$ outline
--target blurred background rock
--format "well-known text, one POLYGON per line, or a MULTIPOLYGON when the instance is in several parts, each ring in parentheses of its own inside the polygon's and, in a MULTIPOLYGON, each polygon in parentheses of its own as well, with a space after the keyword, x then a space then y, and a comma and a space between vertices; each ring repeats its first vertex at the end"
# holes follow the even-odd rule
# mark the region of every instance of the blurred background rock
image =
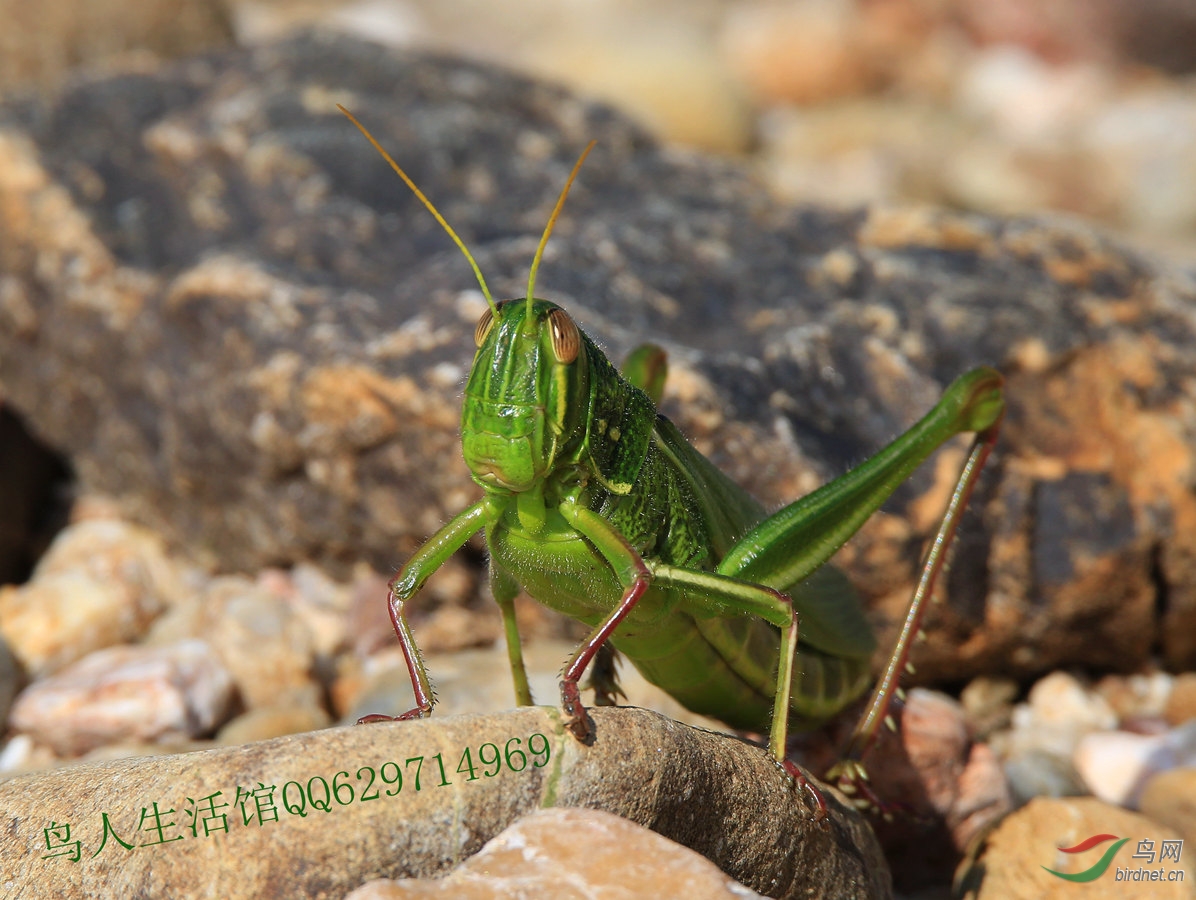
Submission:
POLYGON ((1196 249, 1196 7, 1186 0, 794 0, 513 0, 500 4, 469 0, 185 0, 137 0, 118 4, 77 0, 1 0, 0 89, 55 85, 75 66, 130 65, 129 56, 174 57, 221 45, 259 43, 316 25, 391 45, 426 48, 503 64, 611 102, 675 146, 745 157, 783 199, 832 204, 924 202, 1001 215, 1053 209, 1096 219, 1153 251, 1190 259, 1196 249))

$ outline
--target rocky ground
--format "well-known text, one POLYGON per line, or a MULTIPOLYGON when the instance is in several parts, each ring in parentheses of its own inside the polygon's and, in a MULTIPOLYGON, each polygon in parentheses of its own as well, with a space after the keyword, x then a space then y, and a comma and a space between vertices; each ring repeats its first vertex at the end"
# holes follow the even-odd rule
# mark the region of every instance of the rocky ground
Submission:
MULTIPOLYGON (((778 185, 810 197, 809 184, 861 184, 855 150, 820 168, 808 140, 792 138, 783 103, 769 107, 753 164, 772 178, 771 191, 738 165, 660 148, 648 133, 607 109, 546 86, 465 63, 388 53, 345 38, 320 37, 75 80, 42 96, 11 95, 0 111, 0 424, 6 531, 0 537, 0 708, 9 723, 0 763, 18 794, 36 797, 38 773, 83 760, 90 780, 130 779, 116 757, 251 745, 269 759, 306 758, 314 745, 269 740, 410 706, 410 688, 382 604, 388 572, 473 493, 455 449, 458 395, 480 302, 465 266, 331 106, 344 101, 370 122, 468 240, 493 285, 516 294, 554 192, 586 139, 599 139, 544 266, 541 291, 567 305, 616 357, 647 334, 665 342, 676 364, 666 410, 726 470, 763 497, 795 497, 862 458, 918 416, 961 369, 985 361, 1007 373, 1010 410, 1005 434, 962 533, 952 572, 918 655, 902 733, 871 760, 878 792, 906 809, 896 825, 875 823, 900 895, 993 897, 1048 896, 1072 886, 1045 871, 1089 870, 1113 844, 1065 853, 1095 834, 1129 839, 1115 866, 1185 872, 1185 882, 1126 884, 1111 871, 1085 888, 1095 896, 1191 896, 1196 780, 1196 500, 1192 493, 1194 285, 1191 271, 1074 222, 892 207, 849 211, 777 200, 778 185)), ((1098 28, 1093 39, 1064 41, 1051 67, 1003 49, 921 59, 953 72, 994 121, 1025 138, 993 173, 971 172, 1014 210, 1058 205, 1105 218, 1156 248, 1184 246, 1183 175, 1183 82, 1115 75, 1090 83, 1094 45, 1132 55, 1098 28), (1081 141, 1161 116, 1174 126, 1140 170, 1081 141), (1071 167, 1078 207, 1013 187, 1078 155, 1101 164, 1071 167), (1123 187, 1136 170, 1168 185, 1154 197, 1123 187)), ((531 845, 550 880, 565 872, 596 886, 674 869, 714 896, 741 890, 667 842, 627 855, 647 839, 597 814, 520 822, 453 877, 485 897, 504 888, 476 873, 531 845)), ((413 615, 447 714, 503 710, 512 702, 476 547, 434 579, 413 615)), ((914 479, 840 557, 865 596, 883 645, 890 640, 959 454, 953 450, 914 479)), ((118 835, 144 831, 135 810, 65 790, 75 836, 33 821, 40 889, 53 895, 75 839, 98 845, 109 812, 118 835)), ((537 698, 551 703, 557 670, 579 632, 529 602, 521 605, 537 698)), ((768 35, 823 33, 796 13, 760 8, 721 19, 745 69, 768 35)), ((817 772, 834 758, 834 733, 795 740, 794 752, 817 772)), ((440 868, 343 864, 360 875, 432 875, 462 855, 431 850, 440 868)), ((675 704, 629 677, 631 701, 692 722, 675 704)), ((842 38, 849 53, 823 84, 843 84, 869 45, 842 38)), ((363 887, 360 896, 418 896, 457 887, 363 887)), ((838 105, 818 134, 854 133, 849 111, 838 105)), ((187 757, 169 756, 153 776, 187 782, 187 757)), ((747 83, 791 99, 816 88, 760 84, 775 64, 747 83)), ((937 186, 926 196, 957 203, 982 189, 937 186)), ((893 67, 858 83, 907 84, 911 72, 893 67)), ((751 866, 735 874, 766 894, 780 890, 751 866)), ((887 883, 854 880, 860 896, 884 896, 887 883)), ((293 889, 339 897, 352 883, 293 889)), ((864 181, 876 198, 893 197, 884 180, 864 181)), ((855 34, 825 6, 823 25, 855 34)), ((721 812, 715 828, 751 815, 721 812)), ((673 883, 643 881, 658 896, 673 883)))

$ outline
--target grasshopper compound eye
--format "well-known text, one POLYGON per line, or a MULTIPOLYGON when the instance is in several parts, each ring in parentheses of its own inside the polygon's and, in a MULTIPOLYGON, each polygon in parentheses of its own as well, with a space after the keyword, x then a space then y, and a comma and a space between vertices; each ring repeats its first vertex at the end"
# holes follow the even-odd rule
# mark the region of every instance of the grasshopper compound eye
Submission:
POLYGON ((562 309, 553 309, 549 313, 547 318, 551 332, 551 342, 554 355, 557 361, 562 364, 569 364, 575 361, 580 351, 581 340, 579 330, 568 314, 562 309))
POLYGON ((488 307, 483 313, 479 320, 475 329, 474 339, 476 348, 480 348, 488 335, 492 329, 494 322, 494 318, 492 309, 488 307))

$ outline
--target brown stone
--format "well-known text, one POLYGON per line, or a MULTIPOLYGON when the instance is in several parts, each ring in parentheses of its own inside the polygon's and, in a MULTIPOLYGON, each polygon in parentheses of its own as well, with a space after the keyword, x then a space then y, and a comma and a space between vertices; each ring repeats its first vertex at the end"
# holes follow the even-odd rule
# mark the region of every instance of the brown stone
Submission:
POLYGON ((951 869, 974 837, 1011 809, 1011 798, 1001 763, 987 745, 970 741, 962 705, 946 695, 922 688, 909 691, 901 716, 899 737, 885 731, 875 750, 864 758, 870 777, 870 787, 889 808, 891 821, 877 822, 876 827, 891 863, 897 888, 904 891, 942 881, 942 873, 951 869))
POLYGON ((835 791, 824 787, 829 816, 819 822, 803 790, 791 782, 762 748, 725 736, 706 733, 638 709, 594 709, 595 740, 584 746, 564 730, 559 710, 535 707, 497 716, 454 717, 336 729, 195 753, 83 765, 16 778, 0 785, 0 884, 21 897, 82 897, 91 894, 165 896, 339 897, 372 878, 429 877, 447 872, 520 817, 541 808, 583 806, 618 814, 703 854, 731 877, 771 897, 888 898, 891 894, 886 866, 871 828, 835 791), (47 858, 47 829, 71 825, 55 846, 81 840, 80 861, 47 858), (105 821, 132 849, 119 848, 111 835, 100 853, 105 821), (155 844, 160 823, 165 837, 183 837, 173 843, 155 844))

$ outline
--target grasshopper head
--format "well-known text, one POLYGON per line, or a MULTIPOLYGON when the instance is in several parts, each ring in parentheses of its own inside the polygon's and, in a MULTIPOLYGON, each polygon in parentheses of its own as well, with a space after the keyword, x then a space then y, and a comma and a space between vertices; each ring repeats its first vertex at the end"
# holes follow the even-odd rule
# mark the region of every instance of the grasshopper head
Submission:
POLYGON ((542 488, 561 450, 585 438, 578 399, 588 396, 587 341, 565 311, 548 302, 534 299, 536 274, 545 248, 569 190, 594 142, 590 143, 575 164, 554 206, 530 267, 526 299, 495 304, 475 258, 437 209, 370 133, 348 110, 338 104, 338 108, 357 126, 445 230, 470 263, 489 306, 474 331, 477 351, 467 384, 462 418, 463 452, 475 480, 485 488, 520 494, 520 518, 539 528, 543 519, 542 488))
POLYGON ((544 300, 503 302, 483 313, 474 335, 477 350, 465 391, 462 419, 462 443, 464 458, 478 484, 517 493, 535 489, 552 469, 560 452, 585 433, 579 429, 576 410, 586 404, 578 402, 587 390, 588 378, 582 334, 564 309, 544 300))

